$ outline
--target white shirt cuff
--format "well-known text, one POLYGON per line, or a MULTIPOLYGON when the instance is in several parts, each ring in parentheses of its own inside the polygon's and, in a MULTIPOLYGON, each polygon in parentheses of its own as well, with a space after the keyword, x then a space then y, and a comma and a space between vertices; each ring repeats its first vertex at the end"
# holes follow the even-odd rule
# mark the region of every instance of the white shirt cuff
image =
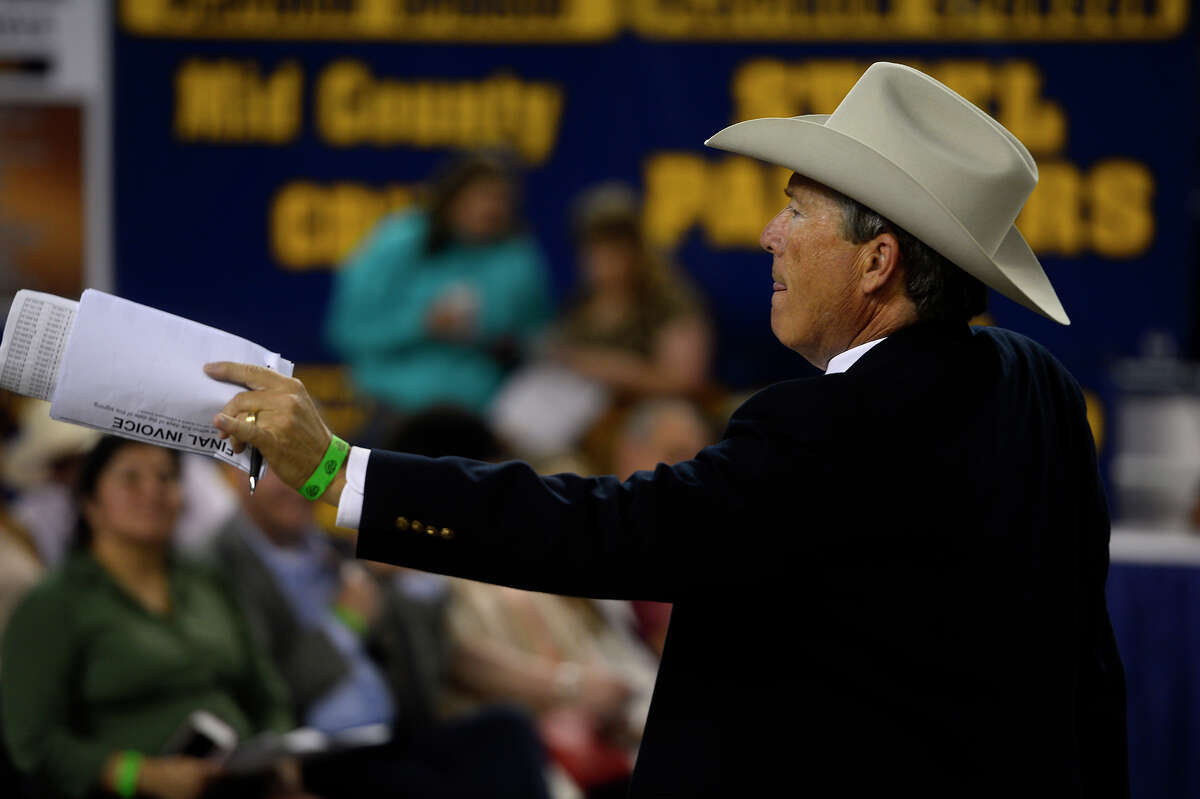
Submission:
POLYGON ((370 454, 369 448, 351 447, 346 469, 346 483, 340 496, 335 523, 337 527, 358 530, 361 519, 366 472, 370 454))

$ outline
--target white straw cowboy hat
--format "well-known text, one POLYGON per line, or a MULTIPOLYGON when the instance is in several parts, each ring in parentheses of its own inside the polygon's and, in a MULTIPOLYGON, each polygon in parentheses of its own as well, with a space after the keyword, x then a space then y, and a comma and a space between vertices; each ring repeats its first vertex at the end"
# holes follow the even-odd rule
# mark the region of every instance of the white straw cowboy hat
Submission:
POLYGON ((1013 224, 1038 178, 1036 162, 1019 140, 991 117, 941 83, 915 69, 892 63, 873 63, 831 114, 748 120, 723 129, 705 142, 707 146, 746 155, 788 168, 856 200, 889 219, 994 290, 1055 321, 1069 325, 1069 319, 1039 261, 1013 224))

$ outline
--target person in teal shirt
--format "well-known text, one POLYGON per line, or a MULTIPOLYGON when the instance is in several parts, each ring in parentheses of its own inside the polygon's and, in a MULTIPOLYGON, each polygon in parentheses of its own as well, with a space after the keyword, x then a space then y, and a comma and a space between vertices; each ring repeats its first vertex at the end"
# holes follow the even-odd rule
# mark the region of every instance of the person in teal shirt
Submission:
POLYGON ((544 257, 533 238, 520 230, 515 212, 516 190, 513 178, 499 162, 474 155, 452 165, 434 182, 426 203, 419 209, 385 218, 336 275, 325 328, 327 342, 348 364, 357 387, 389 411, 406 414, 434 405, 449 404, 484 413, 505 376, 506 369, 548 322, 552 313, 544 257))

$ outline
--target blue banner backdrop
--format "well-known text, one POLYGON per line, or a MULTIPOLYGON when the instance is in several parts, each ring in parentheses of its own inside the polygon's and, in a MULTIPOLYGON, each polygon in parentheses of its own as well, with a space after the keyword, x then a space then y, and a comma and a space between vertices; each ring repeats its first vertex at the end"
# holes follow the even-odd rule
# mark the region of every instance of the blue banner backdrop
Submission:
POLYGON ((993 320, 1047 344, 1090 391, 1102 394, 1110 361, 1135 353, 1151 328, 1188 340, 1193 298, 1188 205, 1194 167, 1196 71, 1188 4, 1173 0, 1145 4, 949 3, 933 0, 827 3, 523 2, 212 2, 208 0, 126 0, 115 7, 115 290, 122 295, 239 333, 306 364, 332 361, 319 336, 331 270, 380 214, 409 202, 412 187, 452 150, 477 146, 510 145, 523 163, 527 219, 548 253, 560 297, 574 281, 567 215, 572 196, 597 181, 620 178, 646 191, 646 227, 658 243, 675 248, 678 260, 706 292, 719 329, 718 377, 734 389, 809 372, 808 364, 776 342, 769 329, 769 259, 757 249, 757 232, 783 201, 784 172, 703 148, 706 136, 743 117, 829 112, 869 62, 885 59, 920 65, 995 115, 1030 146, 1041 166, 1041 181, 1019 223, 1057 287, 1074 324, 1063 328, 994 295, 993 320))

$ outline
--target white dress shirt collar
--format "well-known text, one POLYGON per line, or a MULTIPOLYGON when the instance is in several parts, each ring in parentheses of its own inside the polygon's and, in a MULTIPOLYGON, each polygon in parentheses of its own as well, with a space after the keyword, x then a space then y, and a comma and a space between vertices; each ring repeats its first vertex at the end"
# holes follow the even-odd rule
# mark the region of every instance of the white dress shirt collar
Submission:
POLYGON ((832 374, 845 372, 849 369, 869 350, 887 338, 885 337, 870 341, 847 350, 835 356, 829 362, 825 374, 832 374))

